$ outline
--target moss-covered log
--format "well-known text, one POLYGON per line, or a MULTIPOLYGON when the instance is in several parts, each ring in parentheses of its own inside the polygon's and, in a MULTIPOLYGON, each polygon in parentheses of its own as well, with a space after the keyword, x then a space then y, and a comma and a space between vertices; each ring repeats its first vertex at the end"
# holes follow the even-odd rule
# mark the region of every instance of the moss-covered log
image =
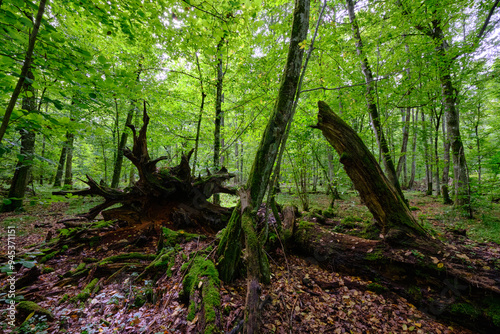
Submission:
POLYGON ((376 159, 353 129, 349 125, 333 112, 325 102, 319 100, 318 104, 319 110, 317 128, 321 130, 323 134, 340 156, 340 161, 362 199, 380 226, 383 234, 385 235, 386 241, 396 243, 408 242, 419 236, 426 236, 426 232, 418 223, 407 206, 384 174, 376 159))
POLYGON ((457 323, 480 333, 500 333, 500 271, 474 264, 476 263, 459 252, 455 246, 443 246, 440 251, 435 252, 433 248, 393 248, 381 241, 369 240, 330 231, 314 223, 301 222, 294 237, 293 250, 316 261, 320 266, 329 270, 362 277, 378 283, 370 284, 367 288, 375 292, 395 293, 405 298, 420 309, 436 317, 457 323), (471 269, 475 274, 471 275, 471 269))
POLYGON ((190 268, 183 280, 182 298, 189 303, 187 321, 193 321, 197 316, 196 328, 195 333, 208 333, 208 334, 221 332, 222 325, 221 324, 220 308, 221 302, 219 288, 220 282, 217 270, 213 262, 207 259, 203 256, 196 256, 192 261, 190 268))

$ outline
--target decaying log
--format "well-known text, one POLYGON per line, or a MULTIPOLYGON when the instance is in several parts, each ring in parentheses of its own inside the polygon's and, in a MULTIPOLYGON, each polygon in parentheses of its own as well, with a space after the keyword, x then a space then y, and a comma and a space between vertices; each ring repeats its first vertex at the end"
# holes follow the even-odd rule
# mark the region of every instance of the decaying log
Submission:
POLYGON ((340 160, 346 172, 352 181, 362 200, 366 205, 378 223, 387 241, 397 243, 408 242, 418 236, 428 236, 426 232, 418 223, 407 206, 384 174, 376 159, 353 129, 349 125, 333 112, 325 102, 319 101, 318 123, 314 127, 320 129, 324 135, 340 156, 340 160))
POLYGON ((158 162, 166 159, 166 157, 151 159, 148 152, 146 135, 149 122, 149 117, 144 109, 143 118, 143 124, 138 133, 133 125, 129 126, 133 133, 133 149, 124 148, 124 156, 129 159, 138 171, 139 179, 134 185, 123 190, 111 188, 97 182, 89 176, 84 182, 90 187, 82 190, 53 192, 62 195, 69 193, 76 195, 97 195, 104 198, 104 202, 100 204, 81 216, 91 220, 95 218, 101 212, 106 220, 115 219, 125 221, 131 225, 138 224, 142 221, 162 221, 170 225, 183 228, 190 227, 201 227, 210 231, 218 231, 226 225, 231 210, 213 204, 207 201, 213 194, 220 193, 236 194, 235 189, 226 187, 222 184, 234 176, 224 167, 212 174, 208 172, 206 176, 192 177, 189 160, 194 150, 182 155, 179 165, 172 167, 157 167, 158 162), (103 211, 116 204, 121 204, 121 207, 103 211))
POLYGON ((294 238, 294 251, 304 256, 328 270, 364 278, 375 282, 366 287, 376 292, 395 293, 405 298, 420 309, 440 319, 452 321, 480 333, 500 333, 500 309, 500 272, 496 269, 481 266, 481 258, 474 259, 460 254, 463 250, 453 245, 449 246, 443 245, 440 251, 436 252, 431 248, 393 248, 382 241, 370 240, 334 232, 313 223, 300 223, 294 238))

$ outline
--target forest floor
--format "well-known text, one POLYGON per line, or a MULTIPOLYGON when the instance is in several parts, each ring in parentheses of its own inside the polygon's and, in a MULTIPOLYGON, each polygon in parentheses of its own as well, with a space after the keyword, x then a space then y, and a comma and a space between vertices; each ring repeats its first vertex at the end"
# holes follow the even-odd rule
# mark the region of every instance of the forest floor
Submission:
MULTIPOLYGON (((145 260, 131 260, 121 272, 117 266, 115 273, 102 277, 86 299, 79 295, 92 278, 92 273, 75 280, 66 280, 61 277, 89 259, 96 261, 125 252, 156 253, 156 241, 153 237, 146 245, 119 247, 121 239, 94 247, 70 249, 37 266, 42 270, 36 280, 16 291, 17 302, 23 299, 33 301, 51 312, 53 319, 38 312, 25 322, 21 333, 194 333, 198 317, 187 322, 188 306, 180 297, 185 270, 180 267, 185 260, 210 244, 215 244, 213 236, 205 239, 197 238, 179 246, 170 275, 164 274, 154 280, 136 279, 147 264, 145 260)), ((373 289, 373 282, 358 277, 348 276, 322 269, 314 258, 307 258, 285 253, 279 248, 269 254, 272 276, 270 285, 263 287, 263 333, 474 333, 453 323, 442 323, 394 293, 373 289)), ((500 269, 500 205, 492 203, 482 205, 474 220, 465 220, 448 206, 440 205, 440 199, 417 192, 406 193, 413 211, 419 220, 434 236, 457 247, 457 253, 468 258, 482 258, 483 267, 492 266, 500 269)), ((66 227, 58 221, 83 212, 97 203, 99 199, 74 197, 68 198, 52 197, 51 201, 31 200, 23 213, 0 214, 1 241, 0 262, 5 264, 7 257, 6 237, 8 226, 16 226, 15 246, 17 259, 23 257, 17 266, 16 280, 27 274, 44 245, 47 234, 57 235, 57 231, 66 227)), ((352 193, 344 195, 335 204, 335 217, 326 223, 333 231, 366 237, 366 227, 372 218, 369 212, 352 193)), ((246 284, 244 278, 229 284, 220 282, 221 312, 220 327, 228 333, 243 319, 246 284)), ((8 332, 4 303, 8 286, 7 274, 0 273, 0 331, 8 332)), ((320 194, 310 194, 311 207, 324 210, 328 205, 328 197, 320 194)), ((291 195, 281 194, 278 198, 279 204, 298 204, 298 199, 291 195)), ((135 238, 130 231, 120 238, 135 238)))

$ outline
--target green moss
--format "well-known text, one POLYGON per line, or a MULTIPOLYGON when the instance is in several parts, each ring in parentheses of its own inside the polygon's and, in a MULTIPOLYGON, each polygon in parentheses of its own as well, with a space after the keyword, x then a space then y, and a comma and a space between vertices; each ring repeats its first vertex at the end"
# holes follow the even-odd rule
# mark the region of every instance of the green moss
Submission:
POLYGON ((172 247, 179 243, 189 242, 194 239, 201 238, 203 239, 207 237, 200 235, 196 234, 188 233, 182 230, 176 231, 170 229, 165 227, 162 228, 163 234, 163 245, 158 245, 158 249, 166 247, 172 247))
POLYGON ((302 229, 307 230, 313 227, 314 225, 315 227, 315 223, 310 222, 306 221, 299 221, 298 225, 298 229, 302 229))
POLYGON ((58 301, 57 305, 59 305, 65 302, 69 299, 69 295, 68 294, 64 294, 60 300, 58 301))
POLYGON ((42 257, 42 259, 38 262, 43 263, 44 263, 55 257, 59 252, 60 251, 56 251, 52 252, 42 257))
POLYGON ((236 277, 238 266, 240 262, 242 245, 241 244, 241 207, 239 203, 236 208, 233 210, 232 215, 228 224, 221 236, 220 242, 217 251, 219 258, 217 266, 219 270, 222 281, 228 282, 232 281, 236 277))
POLYGON ((64 252, 68 250, 69 248, 69 246, 67 245, 63 245, 61 249, 61 252, 64 252))
POLYGON ((421 289, 417 286, 410 286, 408 290, 408 292, 415 300, 420 301, 422 298, 422 294, 421 289))
POLYGON ((486 300, 487 304, 488 302, 488 307, 486 310, 486 314, 491 318, 494 325, 498 327, 500 327, 500 300, 496 298, 491 297, 486 300))
POLYGON ((374 249, 371 253, 367 253, 365 257, 366 260, 371 261, 379 261, 385 259, 382 249, 374 249))
POLYGON ((99 280, 95 277, 79 294, 72 298, 72 301, 79 301, 77 300, 84 302, 90 297, 92 293, 96 292, 97 288, 97 284, 99 280))
POLYGON ((143 274, 154 272, 162 272, 166 270, 166 273, 169 278, 172 274, 171 268, 175 261, 175 257, 176 249, 170 248, 163 248, 153 261, 146 267, 143 274))
POLYGON ((385 287, 377 283, 369 283, 367 286, 368 290, 372 291, 378 294, 384 293, 385 292, 389 290, 385 287))
POLYGON ((51 312, 48 310, 31 301, 20 301, 16 306, 17 311, 22 317, 26 317, 30 314, 34 312, 36 314, 43 315, 47 316, 48 319, 53 320, 54 318, 51 312))
POLYGON ((108 263, 112 263, 119 262, 125 260, 135 259, 140 260, 153 260, 157 257, 156 256, 155 254, 146 254, 135 252, 131 252, 133 253, 126 253, 113 256, 104 259, 99 262, 98 265, 104 265, 108 263))
POLYGON ((457 303, 451 305, 450 310, 454 314, 462 316, 466 316, 472 319, 476 319, 481 315, 481 311, 474 306, 470 304, 466 303, 457 303))
MULTIPOLYGON (((212 261, 206 259, 202 256, 198 256, 193 259, 191 267, 188 273, 183 280, 182 298, 187 299, 193 295, 196 289, 200 288, 202 292, 205 318, 207 324, 215 321, 215 308, 219 307, 221 303, 218 287, 220 283, 218 272, 212 261)), ((187 320, 192 321, 198 311, 197 305, 193 301, 189 304, 187 320)))
POLYGON ((45 274, 50 273, 54 271, 54 268, 48 266, 44 266, 42 270, 42 273, 45 274))

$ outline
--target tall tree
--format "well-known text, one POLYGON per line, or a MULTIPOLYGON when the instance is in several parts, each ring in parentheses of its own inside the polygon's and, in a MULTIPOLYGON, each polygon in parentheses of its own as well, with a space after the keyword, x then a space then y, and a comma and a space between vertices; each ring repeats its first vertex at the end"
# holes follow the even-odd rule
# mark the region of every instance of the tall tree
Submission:
POLYGON ((33 53, 37 36, 40 26, 45 9, 46 4, 47 0, 41 0, 39 5, 38 10, 35 21, 33 25, 33 29, 29 36, 29 41, 23 64, 19 78, 15 87, 8 105, 2 120, 0 127, 0 143, 1 143, 7 129, 9 121, 22 88, 25 81, 29 81, 28 74, 30 71, 33 53))
MULTIPOLYGON (((14 175, 12 179, 7 199, 4 200, 3 205, 0 211, 7 212, 22 209, 23 205, 23 201, 28 183, 30 178, 35 149, 35 140, 36 134, 33 128, 28 121, 20 130, 21 140, 19 159, 15 169, 14 175)), ((22 108, 28 112, 32 112, 36 110, 35 91, 31 83, 33 81, 34 77, 31 71, 29 70, 26 75, 27 80, 24 81, 23 88, 24 95, 22 103, 22 108)))
POLYGON ((365 97, 368 111, 370 115, 372 125, 377 141, 380 150, 382 154, 382 158, 387 176, 390 181, 403 200, 404 196, 401 189, 394 164, 389 147, 384 134, 375 96, 375 82, 369 62, 363 46, 363 42, 361 38, 360 32, 354 9, 354 4, 353 0, 346 0, 350 23, 352 27, 353 37, 355 41, 357 54, 360 60, 361 69, 365 78, 366 88, 365 97))
POLYGON ((247 254, 247 296, 246 333, 259 333, 259 296, 259 279, 269 282, 269 269, 267 259, 255 230, 252 216, 260 206, 264 197, 284 133, 292 114, 293 105, 298 86, 304 50, 301 44, 307 37, 309 22, 309 12, 310 4, 309 0, 296 0, 295 5, 287 59, 278 94, 273 110, 263 134, 256 154, 248 180, 241 192, 241 200, 233 212, 229 223, 222 237, 218 248, 219 260, 218 266, 221 277, 227 281, 233 280, 240 262, 240 255, 242 247, 241 238, 244 237, 247 254))

